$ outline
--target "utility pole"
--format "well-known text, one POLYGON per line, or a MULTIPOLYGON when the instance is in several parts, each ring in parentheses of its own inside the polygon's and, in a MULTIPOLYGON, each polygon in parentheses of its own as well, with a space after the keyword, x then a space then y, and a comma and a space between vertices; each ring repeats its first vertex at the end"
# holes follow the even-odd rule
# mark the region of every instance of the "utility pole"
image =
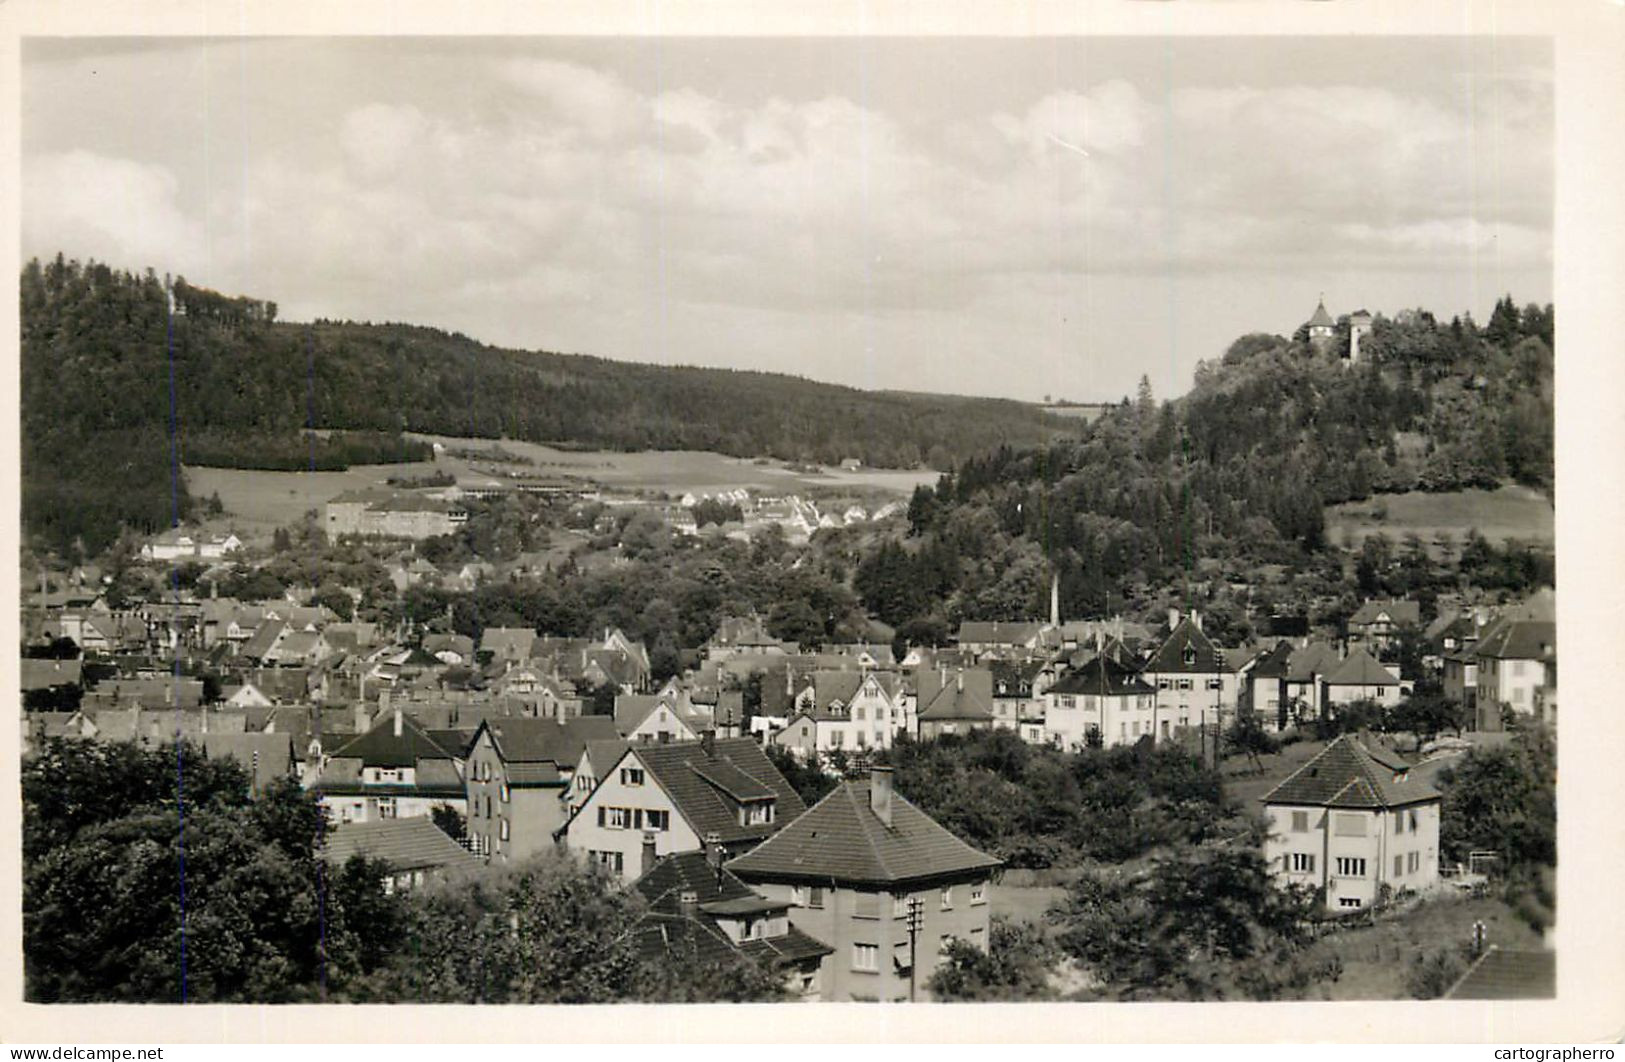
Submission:
POLYGON ((910 1002, 917 1002, 917 937, 923 926, 923 914, 924 902, 919 896, 912 896, 907 903, 907 914, 906 923, 909 935, 910 961, 910 1002))

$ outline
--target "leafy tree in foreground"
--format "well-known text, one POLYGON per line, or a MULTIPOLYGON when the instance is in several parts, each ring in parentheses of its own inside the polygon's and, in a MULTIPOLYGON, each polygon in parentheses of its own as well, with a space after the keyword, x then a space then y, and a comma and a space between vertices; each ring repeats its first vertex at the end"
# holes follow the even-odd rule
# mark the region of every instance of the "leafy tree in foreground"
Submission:
POLYGON ((1040 927, 995 917, 992 921, 986 951, 958 938, 951 943, 946 953, 946 960, 929 979, 927 986, 934 997, 944 1001, 1035 1001, 1054 997, 1048 978, 1049 969, 1059 957, 1059 953, 1040 927))

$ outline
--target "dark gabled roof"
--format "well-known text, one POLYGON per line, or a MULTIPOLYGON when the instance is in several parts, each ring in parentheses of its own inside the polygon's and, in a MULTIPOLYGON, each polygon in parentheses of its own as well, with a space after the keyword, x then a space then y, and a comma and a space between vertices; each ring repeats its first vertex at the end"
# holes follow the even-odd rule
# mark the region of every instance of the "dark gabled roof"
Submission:
POLYGON ((232 759, 253 774, 255 785, 262 787, 273 778, 290 774, 295 757, 292 735, 285 733, 221 733, 209 732, 199 736, 207 757, 232 759))
POLYGON ((46 689, 59 686, 78 685, 82 680, 82 661, 78 659, 49 659, 21 658, 20 688, 24 691, 46 689))
POLYGON ((1330 685, 1378 686, 1399 684, 1400 679, 1362 648, 1356 647, 1343 662, 1324 679, 1330 685))
POLYGON ((1556 968, 1555 953, 1551 951, 1508 950, 1492 945, 1445 994, 1444 998, 1478 1000, 1550 999, 1556 997, 1556 968))
POLYGON ((477 728, 425 728, 430 739, 457 759, 465 758, 478 732, 477 728))
POLYGON ((740 952, 759 960, 774 963, 791 963, 832 954, 834 949, 791 925, 788 932, 782 936, 757 938, 742 941, 737 945, 740 952))
POLYGON ((1389 808, 1440 799, 1441 794, 1430 785, 1409 775, 1410 765, 1389 753, 1375 753, 1350 735, 1344 734, 1261 798, 1266 803, 1368 809, 1389 808))
POLYGON ((1282 679, 1288 677, 1290 661, 1293 653, 1292 643, 1281 641, 1273 648, 1261 655, 1253 666, 1252 673, 1255 679, 1282 679))
POLYGON ((992 870, 1002 862, 969 846, 898 794, 892 793, 892 825, 885 825, 870 807, 870 781, 845 781, 806 813, 752 850, 726 864, 743 880, 794 880, 827 881, 857 885, 888 886, 904 882, 992 870))
POLYGON ((1317 676, 1325 676, 1339 667, 1342 661, 1335 647, 1325 643, 1316 642, 1299 649, 1293 650, 1288 659, 1287 677, 1290 682, 1310 682, 1317 676))
POLYGON ((632 887, 648 904, 651 911, 674 914, 680 910, 681 895, 686 892, 692 893, 696 903, 703 904, 744 899, 760 899, 757 894, 724 867, 720 873, 712 867, 704 851, 689 851, 664 856, 649 871, 633 883, 632 887))
POLYGON ((522 717, 490 719, 480 724, 481 728, 489 730, 498 752, 506 764, 550 762, 566 769, 574 768, 588 742, 618 739, 615 720, 607 716, 582 716, 563 720, 522 717))
POLYGON ((1051 687, 1049 692, 1068 695, 1117 696, 1132 696, 1154 694, 1154 689, 1143 681, 1137 673, 1107 656, 1102 655, 1093 658, 1079 668, 1069 671, 1051 687))
POLYGON ((708 782, 736 801, 743 802, 775 799, 776 790, 725 760, 702 760, 693 765, 693 770, 708 782))
POLYGON ((1025 645, 1038 639, 1044 625, 1037 622, 996 622, 966 621, 961 623, 957 637, 959 643, 1014 645, 1025 645))
MULTIPOLYGON (((624 740, 617 738, 602 740, 588 740, 583 750, 595 773, 606 771, 622 758, 631 745, 624 740)), ((581 761, 578 756, 577 765, 581 761)))
MULTIPOLYGON (((724 843, 760 839, 776 832, 805 811, 805 805, 753 738, 716 738, 711 755, 706 754, 703 742, 696 741, 632 746, 626 755, 635 756, 664 790, 701 839, 714 831, 724 843), (747 776, 776 795, 774 822, 744 826, 739 823, 737 805, 716 782, 708 780, 701 771, 712 775, 747 776)), ((608 768, 594 764, 602 772, 608 768)))
POLYGON ((436 743, 419 723, 409 715, 401 714, 401 735, 394 734, 395 712, 384 712, 371 729, 333 751, 333 757, 353 758, 370 767, 415 767, 420 760, 453 759, 453 753, 436 743))
POLYGON ((1171 632, 1144 667, 1144 672, 1157 673, 1214 674, 1234 671, 1223 654, 1190 617, 1185 617, 1171 632), (1194 658, 1189 664, 1185 660, 1186 649, 1194 650, 1194 658))
POLYGON ((328 832, 318 853, 320 859, 341 866, 356 854, 382 860, 395 870, 410 870, 448 868, 469 868, 479 865, 479 860, 439 828, 426 815, 364 822, 341 823, 328 832))
POLYGON ((1417 601, 1399 600, 1365 601, 1348 620, 1350 626, 1370 624, 1378 621, 1380 616, 1386 612, 1392 622, 1399 624, 1418 624, 1420 620, 1420 605, 1417 601))
POLYGON ((952 676, 945 676, 941 671, 921 668, 917 677, 917 719, 925 722, 963 720, 979 721, 993 719, 992 672, 982 668, 957 669, 952 676))
POLYGON ((1556 640, 1556 623, 1547 621, 1509 619, 1499 621, 1484 631, 1474 649, 1475 655, 1484 658, 1528 660, 1543 660, 1551 658, 1555 654, 1556 640))

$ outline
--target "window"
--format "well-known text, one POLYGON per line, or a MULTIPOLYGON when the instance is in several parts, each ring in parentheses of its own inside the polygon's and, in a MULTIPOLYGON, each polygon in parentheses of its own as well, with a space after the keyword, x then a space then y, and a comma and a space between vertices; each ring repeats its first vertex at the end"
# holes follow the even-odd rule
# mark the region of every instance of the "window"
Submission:
POLYGON ((1399 877, 1404 875, 1404 859, 1403 855, 1395 854, 1394 859, 1393 877, 1399 877))
POLYGON ((908 897, 907 894, 894 894, 892 897, 892 918, 904 918, 907 914, 908 897))
POLYGON ((1358 908, 1362 906, 1360 898, 1350 898, 1346 897, 1339 899, 1339 906, 1343 908, 1358 908))
POLYGON ((510 836, 510 831, 509 820, 505 817, 499 818, 499 832, 500 840, 505 841, 509 840, 510 836))
POLYGON ((645 813, 646 823, 649 829, 659 831, 667 831, 670 827, 670 812, 665 810, 650 810, 645 813))
POLYGON ((1336 875, 1342 877, 1364 877, 1366 873, 1366 862, 1365 858, 1345 857, 1336 857, 1336 875))
POLYGON ((505 803, 509 802, 510 798, 508 782, 504 781, 500 785, 500 801, 505 803))
POLYGON ((952 892, 952 887, 944 887, 941 889, 940 902, 940 906, 942 910, 947 910, 952 909, 953 905, 952 892))
POLYGON ((476 818, 480 817, 480 801, 476 798, 471 802, 470 809, 470 818, 476 818))
POLYGON ((1292 816, 1291 825, 1292 831, 1300 833, 1308 831, 1308 812, 1304 811, 1292 811, 1292 816))
POLYGON ((985 894, 985 885, 982 883, 977 883, 970 886, 970 904, 975 905, 986 903, 985 894))
POLYGON ((1290 869, 1294 872, 1311 872, 1315 871, 1316 858, 1314 854, 1308 853, 1295 852, 1290 854, 1290 869))
POLYGON ((863 971, 878 971, 878 944, 854 943, 852 947, 852 965, 854 970, 863 971))
POLYGON ((1215 677, 1207 679, 1205 687, 1209 690, 1222 690, 1222 679, 1215 677))
POLYGON ((622 768, 620 771, 620 780, 623 785, 632 786, 642 786, 644 783, 644 771, 639 768, 622 768))
POLYGON ((1407 854, 1407 869, 1409 873, 1417 873, 1420 867, 1420 853, 1414 851, 1407 854))
POLYGON ((1120 722, 1120 736, 1125 738, 1128 736, 1127 729, 1127 722, 1120 722))
POLYGON ((835 748, 841 748, 844 744, 844 733, 838 730, 834 730, 831 736, 831 745, 835 748))
POLYGON ((616 851, 592 851, 588 854, 601 866, 618 874, 622 872, 624 867, 624 858, 623 853, 616 851))
POLYGON ((631 817, 628 809, 613 807, 609 808, 600 808, 601 825, 611 829, 625 829, 629 827, 631 817))
POLYGON ((824 889, 820 886, 810 886, 807 891, 807 901, 806 906, 811 909, 822 909, 824 906, 824 889))
POLYGON ((1418 819, 1416 810, 1409 810, 1408 815, 1409 831, 1415 833, 1418 827, 1418 819))
POLYGON ((854 718, 859 721, 866 719, 865 711, 866 710, 860 706, 855 709, 854 718))
POLYGON ((1181 691, 1188 691, 1193 689, 1193 681, 1188 678, 1183 678, 1178 680, 1177 685, 1177 689, 1181 691))
POLYGON ((1195 663, 1197 654, 1193 647, 1187 646, 1182 653, 1182 659, 1185 664, 1190 665, 1195 663))
POLYGON ((380 818, 385 819, 392 819, 397 817, 396 801, 392 798, 380 798, 378 801, 378 813, 380 818))
POLYGON ((863 731, 858 731, 856 734, 856 741, 859 748, 863 748, 867 746, 867 733, 863 731))
POLYGON ((1404 832, 1405 819, 1404 813, 1400 811, 1396 811, 1393 815, 1393 822, 1395 834, 1404 832))
POLYGON ((1159 678, 1157 682, 1157 688, 1160 690, 1167 690, 1172 688, 1172 680, 1165 678, 1159 678))
POLYGON ((861 919, 880 919, 881 905, 880 895, 871 893, 857 893, 854 898, 853 917, 861 919))

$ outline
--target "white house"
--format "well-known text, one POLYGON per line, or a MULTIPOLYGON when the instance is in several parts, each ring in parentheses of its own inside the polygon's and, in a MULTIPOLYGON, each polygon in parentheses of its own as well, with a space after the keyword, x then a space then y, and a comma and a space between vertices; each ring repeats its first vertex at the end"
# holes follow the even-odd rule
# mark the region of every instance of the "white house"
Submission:
POLYGON ((1324 906, 1333 911, 1369 907, 1388 894, 1429 889, 1438 882, 1441 793, 1410 774, 1410 766, 1387 752, 1374 752, 1349 735, 1343 735, 1262 798, 1269 827, 1264 853, 1278 884, 1309 886, 1324 892, 1324 906))
POLYGON ((605 867, 625 883, 640 876, 644 837, 652 837, 656 857, 678 852, 699 851, 709 838, 733 855, 747 851, 806 810, 800 798, 752 738, 720 739, 708 736, 702 741, 671 744, 630 745, 614 763, 597 768, 603 772, 595 788, 559 832, 568 848, 605 867))

